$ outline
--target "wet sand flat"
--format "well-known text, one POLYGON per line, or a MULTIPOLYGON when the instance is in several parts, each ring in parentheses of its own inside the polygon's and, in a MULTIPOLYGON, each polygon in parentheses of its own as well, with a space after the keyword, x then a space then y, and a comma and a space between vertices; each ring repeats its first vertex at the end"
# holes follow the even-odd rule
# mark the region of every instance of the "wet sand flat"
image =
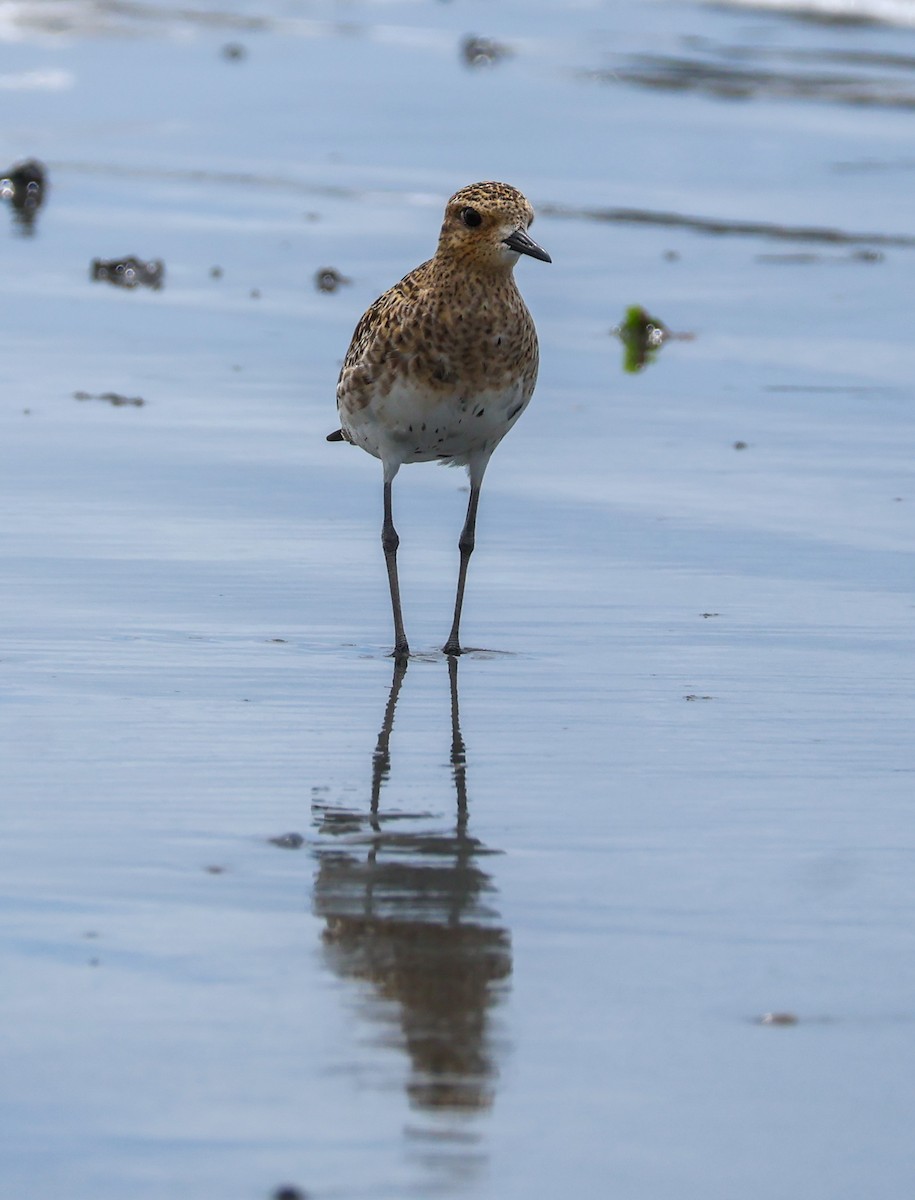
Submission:
POLYGON ((912 1175, 913 900, 913 480, 912 209, 915 30, 909 25, 797 19, 779 8, 670 2, 567 6, 544 0, 477 11, 432 2, 199 7, 9 4, 0 10, 1 170, 34 157, 48 174, 37 208, 0 200, 5 285, 0 295, 2 856, 5 1187, 32 1200, 296 1195, 320 1198, 549 1195, 837 1200, 904 1195, 912 1175), (489 177, 521 186, 539 213, 534 232, 554 263, 516 268, 542 341, 539 389, 487 472, 463 622, 470 654, 444 659, 467 486, 463 472, 420 465, 399 473, 395 494, 405 618, 415 658, 395 669, 382 553, 380 465, 323 437, 337 426, 333 386, 355 322, 371 299, 433 251, 445 198, 461 184, 489 177), (613 331, 636 304, 675 335, 634 374, 613 331))

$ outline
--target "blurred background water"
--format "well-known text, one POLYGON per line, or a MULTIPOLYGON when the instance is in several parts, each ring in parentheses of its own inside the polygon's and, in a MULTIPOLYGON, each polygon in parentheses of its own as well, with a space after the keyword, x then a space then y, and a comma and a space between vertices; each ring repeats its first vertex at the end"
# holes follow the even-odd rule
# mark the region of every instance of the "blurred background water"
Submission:
POLYGON ((599 0, 166 3, 0 0, 0 201, 2 398, 0 722, 3 730, 3 1174, 8 1195, 56 1198, 268 1197, 285 1185, 308 1197, 670 1197, 835 1200, 907 1195, 915 1166, 910 1126, 915 1007, 912 588, 915 5, 909 0, 706 4, 683 0, 599 0), (371 299, 433 251, 444 201, 459 185, 503 178, 529 195, 552 266, 520 262, 516 276, 540 329, 542 368, 536 399, 489 469, 464 617, 471 654, 450 665, 435 649, 447 634, 465 497, 463 473, 427 467, 401 472, 396 491, 406 623, 417 658, 395 671, 381 549, 379 464, 349 447, 328 445, 336 376, 355 322, 371 299), (675 334, 641 372, 627 373, 615 328, 636 304, 675 334), (115 286, 95 264, 132 257, 156 286, 115 286), (12 168, 34 158, 47 186, 18 192, 12 168))

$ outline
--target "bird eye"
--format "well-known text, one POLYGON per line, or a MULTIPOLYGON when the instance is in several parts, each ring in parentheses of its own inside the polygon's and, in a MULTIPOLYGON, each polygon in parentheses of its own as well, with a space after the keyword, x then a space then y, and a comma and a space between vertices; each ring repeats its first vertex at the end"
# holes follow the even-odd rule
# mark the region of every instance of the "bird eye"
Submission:
POLYGON ((472 229, 480 226, 482 222, 482 217, 478 211, 471 207, 465 207, 460 211, 460 216, 464 224, 472 229))

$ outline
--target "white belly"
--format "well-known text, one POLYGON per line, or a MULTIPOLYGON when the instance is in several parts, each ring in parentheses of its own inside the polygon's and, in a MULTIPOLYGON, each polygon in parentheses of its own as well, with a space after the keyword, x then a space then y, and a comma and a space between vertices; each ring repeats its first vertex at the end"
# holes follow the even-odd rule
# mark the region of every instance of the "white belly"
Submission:
POLYGON ((470 398, 459 393, 433 396, 420 393, 407 386, 394 386, 386 396, 377 396, 369 406, 344 414, 344 427, 353 442, 376 457, 401 464, 439 460, 460 465, 466 462, 469 455, 492 451, 522 413, 531 396, 521 381, 505 387, 476 393, 470 398))

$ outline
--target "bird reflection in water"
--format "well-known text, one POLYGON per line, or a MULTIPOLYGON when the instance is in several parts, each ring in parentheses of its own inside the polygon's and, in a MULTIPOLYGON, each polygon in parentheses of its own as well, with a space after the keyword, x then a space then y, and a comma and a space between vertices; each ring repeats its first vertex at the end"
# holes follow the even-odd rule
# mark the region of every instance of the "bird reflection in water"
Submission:
POLYGON ((314 893, 315 912, 325 920, 324 942, 328 963, 339 976, 368 981, 381 999, 395 1003, 401 1031, 395 1041, 408 1051, 411 1068, 406 1090, 412 1107, 424 1110, 481 1110, 493 1103, 497 1049, 491 1028, 491 1011, 503 993, 512 968, 509 932, 499 926, 491 904, 494 887, 480 860, 493 853, 469 833, 465 748, 459 725, 457 658, 448 657, 451 704, 451 771, 456 800, 455 818, 444 830, 430 813, 383 812, 380 795, 391 774, 390 743, 397 703, 409 660, 398 659, 372 762, 371 802, 368 811, 316 803, 315 818, 320 836, 316 852, 319 864, 314 893))

